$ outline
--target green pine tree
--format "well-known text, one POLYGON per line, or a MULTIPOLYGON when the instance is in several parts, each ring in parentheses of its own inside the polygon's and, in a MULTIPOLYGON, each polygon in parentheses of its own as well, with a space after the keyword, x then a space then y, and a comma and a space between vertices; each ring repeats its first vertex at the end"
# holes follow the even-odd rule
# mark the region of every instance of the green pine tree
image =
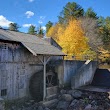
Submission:
POLYGON ((31 25, 28 30, 28 33, 34 35, 38 34, 37 33, 36 29, 35 31, 36 27, 33 25, 31 25))
POLYGON ((49 30, 53 25, 53 24, 50 20, 46 25, 46 34, 49 30))
POLYGON ((38 35, 37 33, 38 37, 39 37, 43 38, 44 34, 44 31, 41 25, 40 24, 38 31, 38 35))
POLYGON ((70 17, 74 18, 78 18, 83 16, 84 15, 84 11, 82 7, 78 4, 74 2, 70 3, 72 2, 68 2, 61 12, 60 15, 59 17, 58 15, 59 21, 59 23, 63 23, 64 24, 68 23, 69 18, 72 18, 70 17))
POLYGON ((9 30, 14 31, 20 31, 18 29, 20 28, 17 23, 10 23, 9 26, 9 30))
POLYGON ((86 12, 85 11, 85 16, 90 18, 94 18, 97 19, 98 18, 96 13, 94 12, 92 8, 88 8, 86 12))

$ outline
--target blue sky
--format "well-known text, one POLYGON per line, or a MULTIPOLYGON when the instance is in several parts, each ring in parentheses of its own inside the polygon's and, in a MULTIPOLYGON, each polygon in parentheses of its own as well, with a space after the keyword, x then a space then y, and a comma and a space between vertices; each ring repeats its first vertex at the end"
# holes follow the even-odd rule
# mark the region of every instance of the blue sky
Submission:
POLYGON ((7 28, 9 23, 11 22, 15 22, 19 24, 21 28, 20 27, 20 31, 27 32, 28 28, 31 24, 36 25, 34 26, 39 27, 39 25, 43 25, 42 26, 45 30, 45 25, 49 20, 53 22, 57 22, 58 18, 59 17, 57 17, 63 8, 66 4, 68 2, 75 2, 79 4, 86 10, 88 9, 86 8, 92 7, 95 12, 100 16, 105 16, 103 17, 110 16, 110 0, 0 0, 0 25, 3 27, 7 28))

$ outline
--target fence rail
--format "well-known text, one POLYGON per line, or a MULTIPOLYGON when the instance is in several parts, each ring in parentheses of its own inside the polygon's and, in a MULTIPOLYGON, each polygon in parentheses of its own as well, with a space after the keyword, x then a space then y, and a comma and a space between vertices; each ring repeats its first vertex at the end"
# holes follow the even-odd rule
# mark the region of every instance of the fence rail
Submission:
POLYGON ((98 59, 98 58, 95 54, 94 56, 92 55, 80 55, 76 56, 68 55, 66 56, 64 56, 64 60, 79 60, 83 61, 88 60, 92 60, 97 61, 98 59))

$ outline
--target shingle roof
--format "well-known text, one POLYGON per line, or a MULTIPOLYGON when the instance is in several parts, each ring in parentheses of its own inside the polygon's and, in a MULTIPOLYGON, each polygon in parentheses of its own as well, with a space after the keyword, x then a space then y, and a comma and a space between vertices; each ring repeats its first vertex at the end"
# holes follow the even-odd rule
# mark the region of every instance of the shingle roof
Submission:
POLYGON ((0 39, 5 40, 20 42, 31 52, 35 55, 39 54, 44 55, 65 55, 64 53, 57 48, 53 46, 44 40, 43 39, 36 37, 38 36, 23 33, 19 32, 12 31, 1 29, 0 30, 0 39))

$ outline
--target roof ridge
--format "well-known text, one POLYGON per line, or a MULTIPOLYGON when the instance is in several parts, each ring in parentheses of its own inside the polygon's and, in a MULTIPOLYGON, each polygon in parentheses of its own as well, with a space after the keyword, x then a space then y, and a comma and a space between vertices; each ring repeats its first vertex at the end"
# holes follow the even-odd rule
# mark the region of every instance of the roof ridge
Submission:
POLYGON ((52 55, 64 55, 64 53, 54 46, 47 42, 45 40, 38 37, 34 35, 26 34, 18 32, 6 30, 0 29, 0 38, 4 40, 9 40, 9 38, 11 42, 12 41, 20 42, 20 43, 25 45, 25 49, 26 47, 32 54, 33 52, 35 56, 37 54, 52 55), (34 37, 31 37, 32 36, 34 37))
POLYGON ((31 34, 19 31, 14 31, 7 29, 5 30, 9 31, 19 33, 25 34, 38 37, 40 39, 42 39, 37 36, 32 34, 31 34))

